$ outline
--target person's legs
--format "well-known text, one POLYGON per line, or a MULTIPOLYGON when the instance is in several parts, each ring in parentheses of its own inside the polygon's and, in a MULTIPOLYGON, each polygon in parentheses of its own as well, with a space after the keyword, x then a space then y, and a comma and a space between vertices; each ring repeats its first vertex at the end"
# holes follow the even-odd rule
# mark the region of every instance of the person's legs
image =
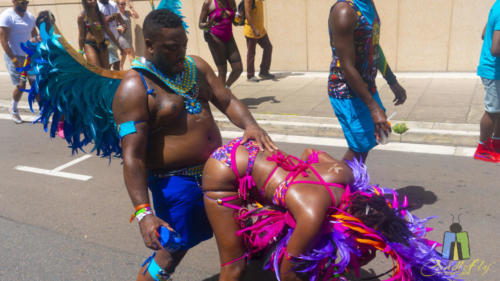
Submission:
POLYGON ((205 32, 204 35, 210 51, 217 68, 218 73, 218 77, 224 84, 226 83, 227 71, 226 45, 216 36, 208 32, 205 32))
MULTIPOLYGON (((369 110, 363 102, 362 100, 356 97, 349 99, 341 99, 330 97, 331 104, 342 128, 346 141, 348 145, 348 149, 343 157, 348 160, 355 158, 365 163, 369 151, 376 146, 375 134, 375 130, 372 118, 369 110)), ((385 110, 377 92, 373 97, 378 102, 381 107, 385 110)))
POLYGON ((489 139, 492 135, 495 123, 493 119, 493 114, 491 114, 485 111, 480 121, 480 135, 479 142, 483 144, 487 144, 489 139))
POLYGON ((247 48, 247 79, 252 79, 250 78, 255 77, 255 67, 254 69, 255 53, 256 49, 257 39, 256 39, 245 37, 246 38, 247 48))
MULTIPOLYGON (((157 251, 155 256, 154 261, 159 267, 162 271, 167 273, 168 275, 172 275, 176 268, 187 252, 188 251, 183 251, 175 252, 171 253, 165 249, 160 249, 162 250, 157 251)), ((158 276, 160 272, 155 272, 153 267, 150 271, 150 265, 146 264, 140 270, 136 280, 139 281, 151 281, 158 280, 160 276, 158 276), (156 275, 154 279, 151 274, 152 273, 156 275)))
POLYGON ((494 135, 494 133, 498 134, 497 129, 497 122, 500 111, 500 96, 499 92, 500 88, 500 80, 493 80, 482 78, 482 81, 485 88, 485 111, 480 122, 480 136, 477 148, 474 154, 474 158, 480 160, 490 162, 500 162, 500 154, 495 151, 493 141, 490 140, 494 135))
MULTIPOLYGON (((246 268, 246 258, 244 258, 245 253, 242 240, 236 233, 241 228, 234 219, 235 210, 223 205, 217 200, 237 195, 236 188, 231 182, 227 182, 223 179, 234 179, 234 175, 231 169, 212 157, 207 162, 203 174, 203 187, 205 194, 204 198, 205 208, 209 220, 215 235, 219 252, 221 267, 219 281, 238 281, 246 268)), ((243 202, 239 199, 225 202, 237 206, 241 206, 243 202)))
POLYGON ((257 41, 259 45, 263 50, 263 54, 262 59, 260 66, 260 72, 259 76, 261 76, 264 78, 269 79, 272 77, 266 77, 270 74, 269 72, 271 63, 272 55, 272 50, 273 48, 268 35, 266 34, 265 36, 261 38, 257 41))
POLYGON ((97 43, 88 41, 84 44, 85 57, 88 63, 101 67, 103 67, 101 63, 101 61, 102 51, 99 51, 99 47, 98 47, 97 43))
POLYGON ((108 49, 109 57, 109 62, 110 68, 112 65, 113 70, 119 70, 120 68, 120 59, 118 53, 118 46, 117 46, 112 42, 110 42, 107 49, 108 49))
POLYGON ((122 53, 120 55, 120 70, 123 70, 124 66, 126 60, 128 55, 129 55, 129 49, 124 49, 122 53))
POLYGON ((135 52, 133 48, 130 48, 129 51, 129 62, 131 65, 135 57, 135 52))
POLYGON ((243 70, 243 68, 240 54, 238 48, 234 39, 234 37, 233 37, 227 42, 226 43, 226 49, 227 57, 231 66, 231 72, 226 82, 226 86, 229 87, 239 78, 243 70))
POLYGON ((367 152, 358 152, 351 150, 353 149, 348 148, 343 157, 344 160, 347 160, 352 161, 354 158, 361 162, 366 162, 367 157, 369 153, 369 151, 367 152))
POLYGON ((500 113, 496 113, 498 114, 495 114, 494 123, 493 135, 491 141, 493 148, 497 153, 500 153, 500 113))
MULTIPOLYGON (((187 250, 212 237, 212 231, 205 213, 203 202, 203 195, 200 189, 198 182, 195 178, 186 176, 171 176, 165 178, 150 176, 148 182, 152 195, 155 214, 170 225, 181 237, 182 245, 178 252, 172 253, 165 251, 158 251, 154 259, 156 263, 161 269, 170 274, 174 272, 175 268, 182 258, 187 250)), ((147 279, 138 279, 141 280, 149 280, 147 279)))
MULTIPOLYGON (((9 110, 10 115, 12 120, 17 124, 21 124, 23 122, 19 114, 18 109, 18 103, 22 96, 22 91, 26 86, 26 81, 22 81, 21 77, 21 73, 17 71, 15 66, 11 59, 4 53, 4 59, 6 63, 6 67, 11 79, 12 84, 14 85, 14 89, 12 93, 12 104, 9 110)), ((16 58, 22 65, 24 61, 24 57, 16 56, 16 58)))

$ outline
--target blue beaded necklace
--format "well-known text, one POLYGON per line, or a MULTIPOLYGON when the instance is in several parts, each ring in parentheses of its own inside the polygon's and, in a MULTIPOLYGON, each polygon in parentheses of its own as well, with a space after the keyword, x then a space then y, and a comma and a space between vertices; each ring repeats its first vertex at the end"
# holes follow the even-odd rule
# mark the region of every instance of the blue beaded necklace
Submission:
POLYGON ((187 56, 186 55, 184 65, 184 71, 171 77, 167 76, 160 71, 155 65, 143 58, 136 58, 132 63, 131 67, 137 69, 143 69, 153 74, 175 93, 183 98, 186 111, 190 114, 197 114, 201 112, 201 102, 198 100, 199 88, 196 82, 197 74, 197 70, 194 61, 191 57, 187 56))

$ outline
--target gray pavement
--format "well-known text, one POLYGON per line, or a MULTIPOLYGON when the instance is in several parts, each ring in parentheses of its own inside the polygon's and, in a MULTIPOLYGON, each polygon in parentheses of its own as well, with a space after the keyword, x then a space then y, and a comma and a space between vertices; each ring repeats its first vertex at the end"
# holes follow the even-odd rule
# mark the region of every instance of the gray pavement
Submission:
MULTIPOLYGON (((404 105, 395 107, 392 102, 393 96, 387 84, 380 78, 376 79, 380 94, 388 113, 397 112, 396 116, 391 120, 392 124, 405 122, 410 130, 401 136, 393 134, 392 141, 470 146, 476 145, 479 134, 479 121, 483 112, 483 102, 484 92, 479 78, 474 73, 398 73, 400 84, 407 89, 408 99, 404 105)), ((256 82, 248 82, 243 75, 232 88, 233 93, 245 103, 267 131, 278 133, 293 130, 293 134, 300 135, 335 137, 342 137, 342 132, 334 115, 327 94, 327 73, 294 73, 277 73, 278 79, 256 82)), ((10 105, 12 87, 8 75, 0 72, 0 111, 5 113, 10 105)), ((232 127, 224 116, 214 110, 216 118, 223 129, 232 127)), ((23 97, 22 110, 28 110, 25 96, 23 97)))
MULTIPOLYGON (((72 157, 66 143, 58 138, 50 139, 39 124, 18 126, 9 120, 0 120, 0 130, 3 136, 0 148, 0 237, 0 281, 40 280, 96 280, 109 281, 134 280, 141 262, 152 253, 144 246, 136 223, 129 224, 128 220, 132 207, 123 183, 121 162, 116 159, 109 162, 94 156, 63 170, 67 172, 93 176, 88 182, 26 172, 14 169, 18 164, 44 169, 52 169, 83 155, 72 157)), ((461 157, 374 150, 367 159, 372 182, 397 189, 401 196, 406 195, 411 203, 410 208, 414 214, 422 218, 434 215, 440 216, 430 221, 429 226, 434 228, 428 238, 441 242, 452 221, 451 213, 456 217, 460 214, 460 222, 470 239, 471 259, 463 261, 464 271, 461 278, 468 281, 485 281, 500 280, 500 254, 498 250, 499 216, 497 205, 500 197, 497 168, 489 163, 461 157)), ((215 240, 211 239, 194 248, 180 264, 174 279, 185 281, 216 281, 219 270, 218 256, 215 240)), ((362 278, 349 278, 353 281, 388 279, 387 275, 379 279, 369 279, 392 268, 391 263, 379 254, 378 259, 364 267, 362 278)), ((273 281, 272 274, 259 270, 257 265, 249 270, 244 281, 273 281)), ((309 144, 277 143, 281 149, 298 156, 309 144)), ((343 155, 345 149, 339 147, 315 146, 336 157, 343 155)))

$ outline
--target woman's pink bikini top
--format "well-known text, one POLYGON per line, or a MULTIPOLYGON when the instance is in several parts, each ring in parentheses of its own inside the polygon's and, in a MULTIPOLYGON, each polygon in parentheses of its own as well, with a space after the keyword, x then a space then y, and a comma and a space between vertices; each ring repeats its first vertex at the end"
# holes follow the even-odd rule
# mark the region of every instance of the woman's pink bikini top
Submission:
MULTIPOLYGON (((345 188, 345 186, 337 183, 329 183, 323 180, 320 174, 313 168, 311 164, 318 163, 318 152, 316 151, 309 155, 309 156, 306 162, 292 155, 284 156, 281 151, 277 151, 271 156, 266 158, 267 161, 271 161, 277 164, 271 172, 262 187, 261 195, 264 195, 265 189, 269 181, 275 172, 279 167, 289 172, 285 179, 277 188, 273 197, 273 203, 286 208, 285 199, 286 193, 291 185, 303 183, 306 184, 316 184, 323 185, 330 194, 333 204, 335 204, 335 197, 332 191, 329 187, 334 186, 334 187, 345 188), (299 175, 308 176, 306 170, 309 169, 315 174, 319 181, 296 181, 295 178, 299 175)), ((236 180, 238 183, 238 197, 246 201, 250 190, 256 185, 251 173, 257 152, 249 153, 248 166, 244 176, 240 178, 236 162, 236 151, 240 144, 239 140, 233 147, 231 153, 231 167, 236 176, 236 180)))
MULTIPOLYGON (((222 8, 218 5, 218 1, 214 0, 216 8, 209 14, 209 18, 215 22, 215 25, 210 28, 210 32, 219 38, 224 42, 226 42, 230 40, 232 36, 232 22, 235 16, 235 12, 230 8, 222 8), (224 17, 223 13, 229 13, 229 17, 224 17)), ((230 7, 229 2, 225 0, 226 7, 230 7)))

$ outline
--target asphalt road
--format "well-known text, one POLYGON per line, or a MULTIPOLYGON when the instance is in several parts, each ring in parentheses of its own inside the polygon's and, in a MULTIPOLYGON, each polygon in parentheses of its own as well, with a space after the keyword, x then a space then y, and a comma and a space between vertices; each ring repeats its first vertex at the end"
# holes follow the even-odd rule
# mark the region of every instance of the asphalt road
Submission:
MULTIPOLYGON (((7 120, 0 120, 1 141, 0 152, 0 259, 0 280, 135 280, 140 264, 151 253, 143 244, 136 223, 128 224, 132 207, 123 183, 120 159, 110 161, 93 156, 61 170, 70 173, 91 176, 91 180, 85 181, 51 176, 16 170, 16 165, 51 170, 84 155, 72 156, 64 141, 59 139, 49 139, 39 125, 16 125, 7 120)), ((415 214, 422 217, 438 215, 428 224, 435 229, 429 236, 433 240, 442 241, 444 232, 449 230, 453 214, 456 218, 460 214, 460 222, 464 231, 468 232, 472 258, 464 263, 463 279, 476 281, 497 280, 500 273, 499 235, 500 231, 498 204, 500 199, 499 166, 461 157, 381 151, 375 151, 369 157, 368 164, 372 177, 372 182, 391 187, 408 196, 415 214)), ((178 268, 174 280, 217 280, 218 256, 214 240, 210 240, 193 249, 178 268)), ((391 268, 390 264, 381 257, 368 265, 362 273, 367 276, 384 272, 391 268)), ((258 265, 253 265, 245 280, 273 281, 271 274, 260 271, 258 265)), ((282 149, 297 155, 308 145, 278 143, 282 149)), ((337 157, 342 157, 343 148, 319 147, 337 157)))

